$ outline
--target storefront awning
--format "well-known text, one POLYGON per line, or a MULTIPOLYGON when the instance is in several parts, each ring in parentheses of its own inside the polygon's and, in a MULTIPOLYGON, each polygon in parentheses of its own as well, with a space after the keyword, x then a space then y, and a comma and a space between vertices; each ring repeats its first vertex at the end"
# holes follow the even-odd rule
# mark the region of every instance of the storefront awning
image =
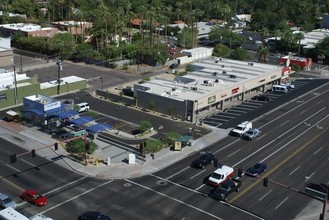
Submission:
POLYGON ((70 123, 78 125, 82 125, 95 120, 95 119, 89 116, 81 116, 81 117, 71 120, 70 119, 70 123))
POLYGON ((93 125, 86 128, 86 131, 89 132, 98 133, 105 130, 109 129, 113 126, 103 123, 100 123, 93 125))

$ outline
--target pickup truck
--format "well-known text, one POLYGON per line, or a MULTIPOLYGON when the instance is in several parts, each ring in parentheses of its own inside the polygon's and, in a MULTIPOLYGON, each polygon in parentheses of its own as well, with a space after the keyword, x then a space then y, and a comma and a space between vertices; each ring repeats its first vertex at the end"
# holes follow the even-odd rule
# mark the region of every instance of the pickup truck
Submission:
POLYGON ((202 152, 199 158, 193 161, 191 165, 191 167, 204 169, 205 166, 214 162, 215 158, 212 152, 202 152))
POLYGON ((215 188, 209 193, 209 197, 214 198, 214 199, 227 202, 228 197, 231 193, 239 191, 242 184, 242 183, 240 180, 236 179, 229 179, 222 183, 219 187, 215 188))

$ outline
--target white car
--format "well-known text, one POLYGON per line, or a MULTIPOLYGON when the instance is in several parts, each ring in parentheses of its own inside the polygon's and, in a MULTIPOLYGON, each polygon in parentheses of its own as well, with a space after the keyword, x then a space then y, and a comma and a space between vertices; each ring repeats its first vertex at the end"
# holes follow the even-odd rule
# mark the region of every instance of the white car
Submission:
POLYGON ((8 196, 4 194, 1 194, 0 192, 0 208, 4 209, 6 208, 10 208, 8 207, 15 209, 17 205, 15 201, 14 201, 8 196))
POLYGON ((83 112, 88 111, 90 108, 89 104, 85 102, 77 104, 79 114, 81 112, 83 112))

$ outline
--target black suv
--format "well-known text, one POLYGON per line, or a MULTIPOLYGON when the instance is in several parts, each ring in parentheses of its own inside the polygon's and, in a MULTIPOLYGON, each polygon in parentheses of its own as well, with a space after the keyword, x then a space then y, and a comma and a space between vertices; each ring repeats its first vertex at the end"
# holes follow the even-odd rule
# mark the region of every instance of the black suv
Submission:
POLYGON ((200 168, 202 169, 207 165, 214 162, 215 158, 212 152, 201 152, 201 154, 199 158, 192 162, 191 166, 195 168, 200 168))

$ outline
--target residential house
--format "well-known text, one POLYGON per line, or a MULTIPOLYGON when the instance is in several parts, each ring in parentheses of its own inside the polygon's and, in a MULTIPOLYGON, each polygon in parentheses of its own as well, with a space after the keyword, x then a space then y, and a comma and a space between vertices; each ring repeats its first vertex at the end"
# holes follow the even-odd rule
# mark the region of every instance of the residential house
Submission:
POLYGON ((56 21, 58 22, 53 22, 51 23, 53 27, 59 29, 57 30, 64 31, 70 33, 74 35, 78 35, 85 34, 86 31, 91 29, 93 25, 91 22, 86 22, 68 21, 56 21))
POLYGON ((10 37, 16 34, 16 33, 20 33, 28 37, 34 36, 35 37, 42 37, 51 38, 55 36, 58 32, 58 28, 49 27, 43 28, 39 25, 35 24, 17 23, 13 24, 4 24, 0 25, 0 31, 2 35, 6 37, 10 37))

